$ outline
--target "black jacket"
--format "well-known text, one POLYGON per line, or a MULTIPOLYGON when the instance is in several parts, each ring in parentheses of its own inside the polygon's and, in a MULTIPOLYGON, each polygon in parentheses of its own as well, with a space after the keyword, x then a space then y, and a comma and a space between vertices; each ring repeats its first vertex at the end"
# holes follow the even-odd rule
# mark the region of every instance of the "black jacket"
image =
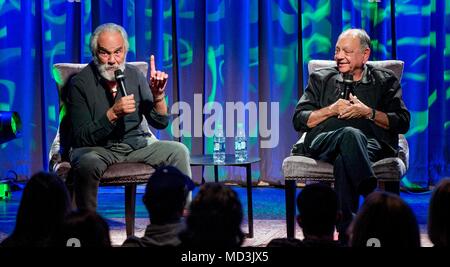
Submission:
POLYGON ((334 130, 347 126, 351 126, 360 129, 365 133, 367 137, 376 139, 389 150, 398 151, 398 134, 407 132, 410 124, 410 114, 405 105, 402 98, 402 90, 399 82, 392 71, 387 69, 379 68, 366 64, 367 67, 364 73, 362 80, 355 85, 354 94, 367 106, 383 112, 387 114, 389 122, 389 129, 387 130, 380 127, 368 119, 356 119, 342 120, 335 117, 329 118, 315 127, 311 129, 306 125, 310 114, 314 111, 329 106, 338 100, 341 88, 343 87, 341 75, 336 68, 322 68, 312 73, 309 78, 308 84, 303 95, 297 104, 293 119, 294 128, 298 131, 307 133, 304 145, 307 148, 316 135, 322 132, 334 130))
MULTIPOLYGON (((125 85, 128 95, 134 94, 136 105, 136 112, 127 115, 113 123, 109 121, 106 115, 107 110, 114 104, 114 100, 111 95, 105 88, 103 82, 95 64, 92 62, 87 66, 81 72, 72 78, 67 94, 68 109, 72 128, 72 139, 71 143, 72 147, 101 146, 107 147, 114 143, 125 143, 129 145, 134 149, 138 149, 144 147, 147 143, 144 132, 139 127, 142 120, 142 116, 146 116, 148 123, 152 126, 158 129, 164 129, 168 124, 168 116, 158 114, 154 109, 153 97, 151 91, 144 75, 134 66, 127 64, 124 73, 126 78, 125 85)), ((119 89, 116 99, 120 98, 122 95, 119 89)))

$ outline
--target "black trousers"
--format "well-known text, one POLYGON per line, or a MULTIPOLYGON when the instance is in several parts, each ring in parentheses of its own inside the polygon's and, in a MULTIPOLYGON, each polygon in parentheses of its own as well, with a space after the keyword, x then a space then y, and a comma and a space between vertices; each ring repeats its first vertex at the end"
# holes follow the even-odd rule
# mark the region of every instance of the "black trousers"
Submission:
POLYGON ((362 181, 371 177, 375 177, 371 164, 385 156, 379 142, 373 138, 367 138, 361 130, 353 127, 344 127, 337 130, 320 133, 313 139, 310 145, 307 149, 308 153, 314 158, 328 162, 334 165, 335 189, 338 199, 338 204, 339 208, 342 212, 343 218, 338 231, 345 230, 353 218, 353 214, 357 212, 359 204, 359 197, 358 188, 362 181))

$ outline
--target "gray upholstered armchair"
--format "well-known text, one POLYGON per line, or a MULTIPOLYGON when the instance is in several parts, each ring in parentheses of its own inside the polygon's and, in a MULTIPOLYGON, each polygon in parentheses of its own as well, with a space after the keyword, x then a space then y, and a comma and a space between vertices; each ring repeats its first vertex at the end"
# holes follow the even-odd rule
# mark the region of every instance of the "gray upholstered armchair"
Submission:
MULTIPOLYGON (((304 156, 298 155, 291 155, 283 160, 282 168, 285 181, 286 211, 287 233, 287 237, 294 237, 295 231, 295 194, 297 181, 305 182, 308 180, 331 183, 334 183, 333 170, 333 165, 329 163, 304 156)), ((398 157, 386 158, 376 162, 372 166, 379 182, 379 186, 385 190, 398 194, 400 189, 400 180, 406 172, 409 166, 409 150, 407 141, 404 136, 399 134, 399 152, 398 157)), ((369 61, 368 64, 392 70, 400 81, 402 77, 404 62, 396 60, 388 60, 384 61, 369 61)), ((334 61, 326 60, 311 60, 308 65, 308 72, 310 73, 320 68, 334 66, 336 65, 334 61)), ((307 133, 303 133, 298 143, 302 143, 307 133)))
MULTIPOLYGON (((69 157, 70 146, 71 126, 66 115, 66 107, 65 103, 67 91, 67 83, 71 77, 80 72, 87 64, 58 63, 53 65, 53 73, 59 93, 60 101, 60 122, 57 133, 51 147, 49 155, 49 169, 57 173, 58 176, 65 180, 69 190, 72 196, 73 178, 71 175, 71 169, 69 157)), ((137 184, 145 184, 154 170, 152 166, 142 163, 132 163, 126 162, 124 163, 117 163, 109 166, 103 175, 100 181, 100 186, 125 186, 125 212, 126 232, 128 236, 134 234, 135 209, 136 191, 137 184)), ((129 62, 128 64, 134 65, 147 77, 148 66, 147 62, 129 62)), ((141 126, 143 130, 147 133, 148 138, 156 138, 151 132, 144 116, 141 126)))

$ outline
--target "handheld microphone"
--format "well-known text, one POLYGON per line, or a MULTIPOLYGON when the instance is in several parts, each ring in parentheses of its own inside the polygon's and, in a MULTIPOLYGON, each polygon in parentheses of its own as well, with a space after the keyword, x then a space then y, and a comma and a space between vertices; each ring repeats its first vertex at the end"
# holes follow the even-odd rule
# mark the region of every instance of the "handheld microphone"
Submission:
POLYGON ((123 96, 127 96, 127 94, 124 81, 125 80, 125 76, 122 70, 118 69, 113 73, 115 74, 115 78, 118 84, 118 85, 122 91, 123 96))
POLYGON ((341 98, 348 100, 349 98, 350 93, 354 94, 353 91, 353 75, 348 73, 344 73, 346 74, 343 74, 343 78, 344 88, 343 92, 341 92, 341 98))

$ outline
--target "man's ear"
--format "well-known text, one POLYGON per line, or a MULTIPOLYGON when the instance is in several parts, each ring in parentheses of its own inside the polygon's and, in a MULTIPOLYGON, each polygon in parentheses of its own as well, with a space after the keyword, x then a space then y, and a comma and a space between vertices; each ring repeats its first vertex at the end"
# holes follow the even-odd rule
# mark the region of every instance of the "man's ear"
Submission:
POLYGON ((370 48, 367 47, 364 51, 363 54, 363 62, 364 64, 367 63, 367 62, 369 59, 371 52, 370 48))

